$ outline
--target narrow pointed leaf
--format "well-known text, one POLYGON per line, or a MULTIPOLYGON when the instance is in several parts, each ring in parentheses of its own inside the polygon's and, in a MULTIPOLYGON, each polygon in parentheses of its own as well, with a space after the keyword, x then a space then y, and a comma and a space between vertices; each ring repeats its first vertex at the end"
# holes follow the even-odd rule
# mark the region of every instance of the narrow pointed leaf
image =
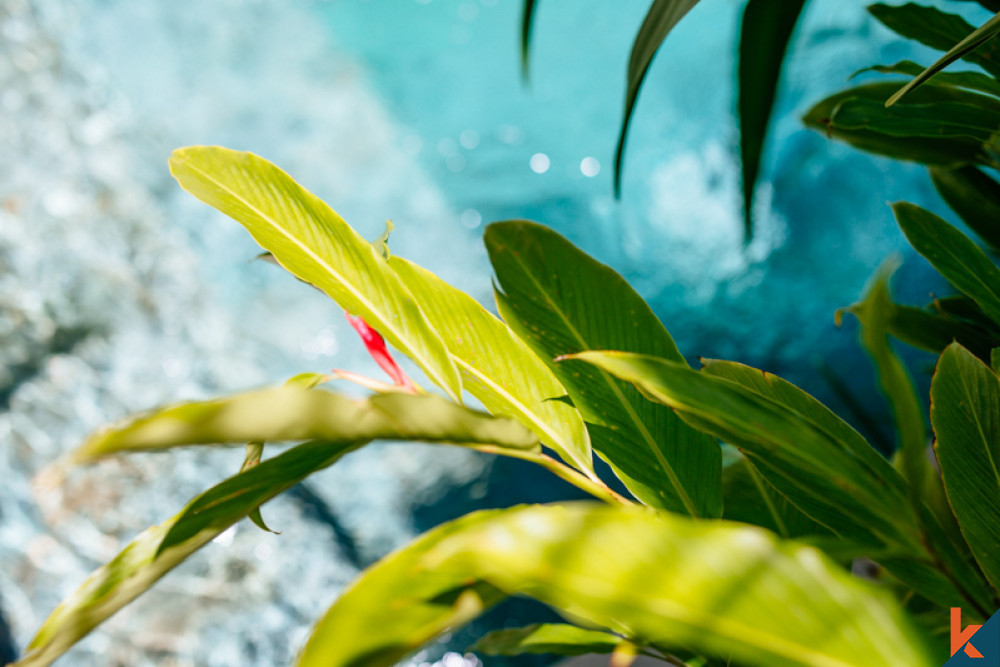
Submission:
POLYGON ((928 46, 947 53, 893 95, 886 103, 889 107, 938 72, 959 59, 963 59, 978 65, 994 76, 1000 76, 1000 45, 993 39, 1000 31, 1000 14, 991 18, 979 28, 975 28, 959 16, 941 11, 935 8, 909 3, 901 6, 892 6, 876 4, 869 7, 869 11, 882 23, 904 37, 915 39, 928 46))
POLYGON ((279 424, 277 437, 263 438, 269 440, 299 439, 315 432, 322 439, 298 446, 234 476, 194 499, 178 516, 139 535, 115 560, 93 573, 81 588, 56 609, 31 643, 21 667, 47 665, 104 620, 142 593, 172 568, 257 507, 318 470, 331 465, 344 454, 374 439, 417 440, 465 445, 485 444, 502 454, 502 447, 528 448, 536 438, 517 423, 458 406, 438 397, 397 394, 355 402, 320 390, 287 387, 205 403, 174 407, 93 438, 82 459, 123 451, 163 446, 168 441, 204 442, 218 439, 235 444, 247 440, 244 433, 229 432, 244 418, 248 418, 268 404, 277 404, 276 411, 308 422, 292 435, 290 422, 279 424))
MULTIPOLYGON (((955 86, 989 94, 1000 98, 1000 82, 995 78, 982 72, 972 71, 962 71, 960 72, 939 72, 933 75, 934 83, 940 85, 955 86)), ((921 75, 927 68, 912 61, 904 60, 891 65, 878 65, 862 69, 855 73, 852 77, 862 73, 873 71, 888 74, 903 74, 913 76, 921 75)))
POLYGON ((430 272, 402 258, 392 257, 390 265, 419 297, 421 308, 444 341, 463 378, 463 386, 491 412, 518 419, 569 464, 592 473, 592 456, 589 436, 579 411, 566 401, 566 390, 546 364, 503 322, 487 311, 475 299, 446 283, 430 272))
MULTIPOLYGON (((497 293, 498 307, 507 324, 544 360, 550 363, 555 357, 590 349, 620 349, 663 356, 683 363, 683 359, 662 323, 620 275, 594 260, 554 232, 534 223, 515 221, 489 225, 484 238, 502 291, 497 293)), ((668 408, 648 402, 633 387, 579 361, 551 365, 588 425, 595 451, 608 462, 632 494, 648 505, 697 516, 716 517, 721 514, 721 451, 716 440, 687 426, 668 408)))
POLYGON ((978 168, 971 165, 955 169, 931 168, 930 173, 934 186, 945 201, 974 232, 995 251, 1000 251, 1000 183, 978 168))
POLYGON ((687 421, 740 448, 762 472, 771 484, 787 495, 810 516, 843 536, 875 545, 886 543, 916 544, 915 518, 907 506, 902 483, 889 465, 873 465, 871 457, 859 455, 855 445, 806 415, 734 382, 698 372, 678 363, 650 356, 618 352, 584 352, 574 356, 639 386, 648 397, 668 405, 680 413, 687 421), (812 502, 808 507, 799 503, 802 494, 812 502))
POLYGON ((766 531, 728 523, 696 522, 682 516, 654 515, 639 510, 615 509, 581 503, 562 506, 522 507, 488 515, 443 540, 424 559, 437 573, 449 572, 488 582, 507 593, 534 597, 574 619, 658 646, 683 646, 711 657, 730 658, 735 664, 780 667, 812 665, 828 667, 927 666, 939 664, 926 653, 922 640, 890 596, 851 576, 814 549, 778 539, 766 531))
POLYGON ((766 136, 787 46, 806 0, 749 0, 744 11, 740 35, 739 58, 739 110, 744 209, 745 234, 748 239, 752 232, 752 203, 766 136))
POLYGON ((310 474, 332 464, 345 454, 364 443, 346 442, 339 443, 309 443, 296 447, 227 480, 198 496, 176 516, 161 524, 148 529, 131 542, 115 559, 97 570, 70 596, 55 609, 29 644, 17 667, 42 667, 50 664, 93 629, 141 594, 172 569, 262 503, 286 490, 310 474))
POLYGON ((686 14, 697 4, 698 0, 654 0, 634 41, 627 69, 627 82, 625 108, 615 158, 614 188, 616 195, 620 193, 624 150, 630 121, 640 90, 649 67, 656 52, 669 33, 686 14))
POLYGON ((521 51, 520 49, 522 76, 526 82, 530 76, 530 55, 531 39, 534 22, 535 14, 538 4, 537 0, 524 0, 522 15, 520 42, 521 51))
POLYGON ((75 463, 84 463, 125 451, 157 450, 184 445, 211 444, 243 444, 249 441, 275 442, 310 439, 341 440, 409 438, 451 441, 455 432, 467 433, 470 442, 495 444, 518 449, 537 449, 537 438, 518 423, 508 419, 490 418, 433 395, 388 394, 357 400, 322 390, 287 386, 240 394, 214 400, 176 404, 126 420, 97 432, 70 455, 75 463))
POLYGON ((1000 270, 977 245, 960 231, 936 215, 913 204, 901 202, 893 205, 898 223, 912 246, 923 256, 957 289, 972 299, 992 321, 1000 324, 1000 270))
POLYGON ((910 346, 930 352, 939 354, 952 342, 957 340, 983 358, 988 359, 991 348, 1000 344, 1000 338, 978 325, 962 320, 951 315, 926 308, 919 308, 892 303, 888 307, 886 314, 887 332, 894 337, 910 346))
POLYGON ((847 309, 862 323, 860 334, 862 343, 875 365, 881 389, 888 401, 899 437, 898 450, 903 474, 908 482, 911 503, 917 511, 927 493, 940 498, 939 479, 932 471, 927 456, 928 439, 925 426, 923 408, 917 396, 914 382, 900 359, 891 346, 888 336, 888 316, 893 306, 888 282, 898 265, 898 260, 890 260, 883 265, 870 283, 864 299, 847 309))
POLYGON ((619 636, 605 632, 587 629, 567 624, 550 623, 532 625, 523 627, 492 632, 482 638, 468 649, 472 652, 494 656, 516 656, 526 654, 555 654, 565 656, 576 656, 588 654, 608 654, 614 652, 626 640, 619 636))
POLYGON ((940 359, 931 386, 931 417, 936 437, 935 447, 947 495, 963 533, 985 575, 995 590, 1000 591, 1000 380, 994 371, 958 344, 947 347, 940 359))
POLYGON ((188 147, 175 151, 170 160, 171 172, 185 190, 243 224, 258 243, 292 274, 322 290, 346 310, 363 318, 397 348, 416 362, 430 378, 457 401, 461 393, 461 381, 443 343, 427 322, 406 286, 387 265, 374 246, 359 235, 332 209, 273 164, 255 155, 217 147, 188 147))

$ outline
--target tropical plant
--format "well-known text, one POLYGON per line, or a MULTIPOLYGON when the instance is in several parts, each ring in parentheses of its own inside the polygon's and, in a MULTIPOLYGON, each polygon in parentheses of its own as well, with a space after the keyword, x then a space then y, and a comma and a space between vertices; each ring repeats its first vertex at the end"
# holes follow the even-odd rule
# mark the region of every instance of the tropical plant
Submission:
MULTIPOLYGON (((144 532, 57 608, 39 631, 19 665, 46 665, 199 548, 246 515, 263 527, 258 507, 290 486, 374 439, 419 440, 459 445, 535 462, 600 500, 476 512, 432 530, 364 571, 317 623, 296 664, 365 667, 388 666, 509 596, 531 596, 561 613, 568 621, 492 633, 475 644, 485 654, 608 652, 623 666, 640 653, 677 665, 936 666, 948 656, 947 608, 962 607, 967 624, 985 621, 1000 605, 1000 477, 995 473, 1000 444, 1000 270, 974 242, 932 213, 903 202, 893 208, 907 238, 961 293, 920 310, 891 302, 891 262, 876 274, 861 301, 850 308, 891 406, 900 446, 891 462, 818 400, 780 378, 734 362, 703 359, 700 371, 690 367, 648 305, 615 273, 543 226, 522 220, 490 224, 484 237, 497 280, 496 301, 502 320, 428 271, 389 252, 387 237, 368 243, 329 207, 270 163, 256 156, 213 146, 175 151, 170 169, 184 189, 240 222, 279 265, 342 305, 392 384, 346 375, 371 387, 376 395, 356 401, 318 387, 330 377, 306 373, 277 388, 162 408, 107 428, 87 439, 57 470, 125 452, 217 443, 248 446, 242 471, 192 500, 177 516, 144 532), (927 457, 928 432, 913 381, 891 345, 892 336, 940 354, 931 387, 935 461, 927 457), (395 365, 381 337, 413 360, 445 396, 425 392, 395 365), (593 452, 606 461, 631 496, 618 495, 593 470, 593 452), (276 456, 261 461, 264 443, 301 442, 276 456), (466 390, 492 414, 462 406, 466 390), (867 577, 855 577, 849 566, 867 564, 867 577)), ((1000 185, 978 167, 991 165, 995 79, 979 74, 941 74, 932 83, 917 84, 888 112, 882 104, 901 84, 868 84, 830 98, 809 113, 808 122, 863 148, 928 163, 947 201, 990 244, 1000 185)), ((967 45, 994 31, 992 20, 967 45)), ((918 65, 887 68, 918 73, 918 65)))

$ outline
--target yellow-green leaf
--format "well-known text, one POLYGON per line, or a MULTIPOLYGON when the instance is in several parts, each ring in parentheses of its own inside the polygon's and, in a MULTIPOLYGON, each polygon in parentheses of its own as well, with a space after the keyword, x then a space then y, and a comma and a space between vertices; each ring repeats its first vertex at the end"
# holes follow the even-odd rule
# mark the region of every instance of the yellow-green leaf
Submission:
POLYGON ((346 310, 364 319, 393 345, 419 365, 431 380, 441 387, 455 400, 461 400, 461 379, 442 341, 430 326, 405 285, 388 266, 375 247, 356 232, 330 207, 273 164, 253 154, 216 147, 195 146, 176 150, 170 160, 170 171, 185 190, 243 224, 259 244, 273 255, 274 259, 296 277, 321 289, 346 310))

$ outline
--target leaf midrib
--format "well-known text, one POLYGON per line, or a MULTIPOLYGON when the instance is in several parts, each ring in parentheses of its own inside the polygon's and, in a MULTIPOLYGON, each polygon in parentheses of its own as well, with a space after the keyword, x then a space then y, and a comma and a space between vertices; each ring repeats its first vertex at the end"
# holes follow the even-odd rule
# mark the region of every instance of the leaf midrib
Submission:
MULTIPOLYGON (((391 331, 400 342, 406 341, 404 334, 393 325, 390 317, 384 316, 366 296, 359 291, 339 272, 270 216, 265 213, 237 192, 194 164, 192 160, 185 158, 185 163, 188 168, 198 173, 203 178, 231 195, 257 215, 275 230, 301 250, 318 265, 332 275, 334 279, 367 308, 378 315, 383 321, 379 323, 384 330, 391 331)), ((447 390, 449 383, 436 372, 435 365, 422 354, 417 353, 411 345, 407 344, 407 352, 422 362, 421 366, 447 390)), ((306 215, 311 218, 311 213, 306 215)))
MULTIPOLYGON (((637 428, 643 440, 663 469, 679 498, 691 517, 696 519, 701 517, 692 500, 677 476, 676 472, 667 460, 661 450, 657 447, 656 442, 610 374, 602 369, 596 368, 625 410, 629 418, 637 428)), ((516 263, 521 267, 523 274, 527 276, 583 349, 589 349, 589 345, 583 336, 562 311, 535 276, 528 265, 515 253, 509 253, 516 263)))

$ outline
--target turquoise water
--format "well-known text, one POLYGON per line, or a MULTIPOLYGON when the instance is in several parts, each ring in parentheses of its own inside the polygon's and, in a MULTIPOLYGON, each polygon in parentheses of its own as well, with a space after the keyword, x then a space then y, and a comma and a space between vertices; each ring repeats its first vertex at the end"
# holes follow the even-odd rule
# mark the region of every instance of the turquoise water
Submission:
MULTIPOLYGON (((687 17, 653 63, 632 125, 621 202, 611 195, 611 169, 629 47, 648 1, 543 0, 537 15, 530 86, 520 80, 517 45, 519 0, 250 1, 139 3, 122 0, 6 0, 0 7, 0 224, 0 397, 0 470, 11 485, 0 497, 0 643, 9 626, 13 647, 22 646, 55 603, 142 527, 167 517, 189 497, 238 467, 239 452, 183 453, 81 472, 58 497, 38 497, 27 480, 106 420, 156 404, 278 381, 290 373, 339 367, 376 374, 336 307, 268 265, 247 261, 258 251, 240 227, 181 193, 164 169, 169 150, 185 144, 216 143, 257 152, 288 170, 371 238, 393 219, 392 251, 415 260, 490 303, 490 271, 479 239, 488 221, 528 217, 548 224, 624 274, 654 306, 687 355, 731 357, 787 376, 841 407, 817 368, 825 366, 876 407, 870 373, 851 328, 835 329, 832 311, 855 300, 867 278, 889 253, 902 252, 905 262, 897 283, 903 298, 919 302, 940 286, 895 229, 886 200, 906 199, 943 210, 921 169, 855 153, 801 127, 797 116, 863 65, 929 55, 898 44, 852 0, 814 0, 793 48, 759 188, 757 237, 742 246, 733 102, 733 47, 740 2, 706 0, 687 17)), ((406 447, 367 449, 265 509, 280 538, 239 526, 74 650, 70 664, 155 664, 268 665, 286 663, 314 619, 360 567, 432 524, 477 507, 553 499, 567 492, 533 469, 448 450, 406 447)), ((416 662, 454 667, 468 633, 421 656, 416 662)), ((492 623, 532 620, 537 610, 507 607, 492 623)), ((979 18, 970 3, 939 2, 979 18)))

